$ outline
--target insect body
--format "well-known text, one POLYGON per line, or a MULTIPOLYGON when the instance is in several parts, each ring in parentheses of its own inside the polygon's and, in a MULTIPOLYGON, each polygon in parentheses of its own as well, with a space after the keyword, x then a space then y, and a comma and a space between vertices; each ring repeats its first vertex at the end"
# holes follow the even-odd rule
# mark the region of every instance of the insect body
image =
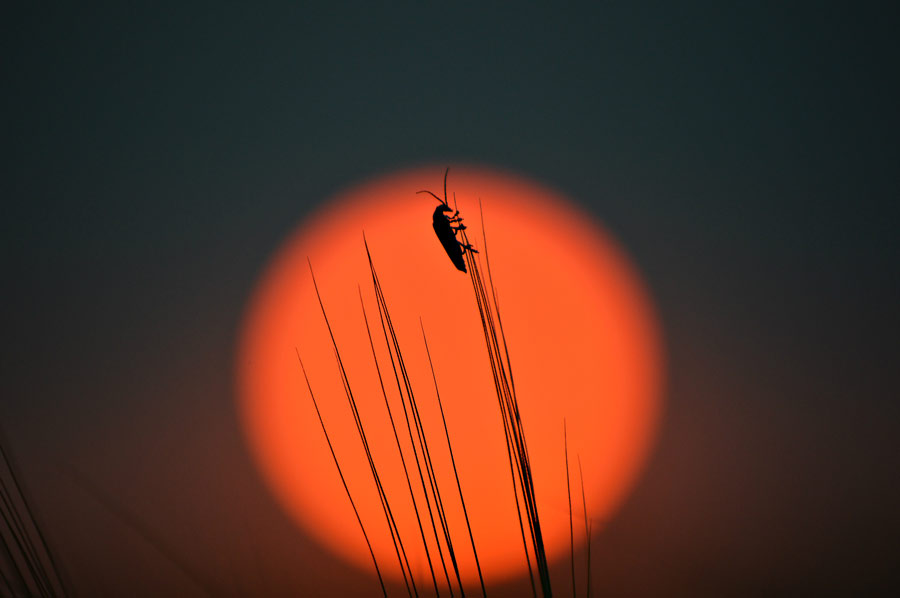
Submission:
MULTIPOLYGON (((433 228, 438 238, 446 252, 457 269, 466 273, 466 267, 463 254, 463 248, 466 246, 457 241, 455 236, 457 231, 463 229, 452 226, 454 221, 459 222, 458 211, 452 218, 446 215, 453 210, 444 204, 437 206, 433 214, 433 228)), ((460 228, 465 226, 459 224, 460 228)))
POLYGON ((470 243, 457 240, 456 235, 461 232, 466 230, 466 226, 462 223, 462 219, 459 215, 459 210, 455 211, 448 206, 446 185, 449 169, 446 169, 444 177, 444 200, 430 191, 424 190, 416 193, 428 193, 440 202, 433 212, 433 228, 441 244, 456 268, 463 272, 467 272, 464 257, 464 252, 469 251, 473 253, 477 253, 470 243), (452 216, 447 215, 452 212, 452 216))

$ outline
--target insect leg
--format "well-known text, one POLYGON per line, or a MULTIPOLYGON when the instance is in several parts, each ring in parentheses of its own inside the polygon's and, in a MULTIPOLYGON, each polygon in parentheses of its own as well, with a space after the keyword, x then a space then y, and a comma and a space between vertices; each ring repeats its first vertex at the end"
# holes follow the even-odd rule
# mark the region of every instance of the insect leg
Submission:
POLYGON ((479 253, 472 245, 468 243, 464 243, 460 241, 457 241, 463 250, 464 251, 469 251, 473 253, 479 253))

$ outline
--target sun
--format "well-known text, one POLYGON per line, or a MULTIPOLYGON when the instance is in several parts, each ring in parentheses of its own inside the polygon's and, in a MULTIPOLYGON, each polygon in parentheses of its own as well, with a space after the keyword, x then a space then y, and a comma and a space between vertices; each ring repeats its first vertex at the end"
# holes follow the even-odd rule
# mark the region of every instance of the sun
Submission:
MULTIPOLYGON (((297 359, 299 350, 347 482, 384 576, 401 580, 401 571, 389 530, 343 388, 331 342, 312 283, 312 266, 372 451, 416 578, 430 583, 424 545, 434 554, 439 550, 429 532, 423 543, 385 403, 401 409, 379 320, 363 238, 370 248, 427 431, 439 484, 446 497, 449 526, 464 583, 475 583, 477 574, 462 514, 420 326, 424 327, 478 555, 486 581, 496 582, 527 573, 499 410, 471 280, 455 268, 433 232, 430 219, 437 201, 416 191, 429 188, 441 195, 443 166, 394 172, 339 193, 294 230, 272 257, 252 293, 242 325, 236 362, 238 406, 250 448, 264 479, 283 508, 300 527, 334 553, 361 568, 372 570, 372 560, 328 449, 297 359), (383 392, 362 313, 365 306, 385 387, 383 392)), ((579 498, 574 505, 577 529, 583 529, 577 458, 583 466, 587 513, 596 533, 627 496, 644 464, 658 427, 662 401, 663 359, 659 327, 646 287, 623 249, 597 221, 559 194, 527 178, 484 168, 451 166, 448 186, 481 259, 489 257, 531 460, 538 509, 549 559, 569 555, 569 516, 562 427, 566 421, 572 482, 579 498)))

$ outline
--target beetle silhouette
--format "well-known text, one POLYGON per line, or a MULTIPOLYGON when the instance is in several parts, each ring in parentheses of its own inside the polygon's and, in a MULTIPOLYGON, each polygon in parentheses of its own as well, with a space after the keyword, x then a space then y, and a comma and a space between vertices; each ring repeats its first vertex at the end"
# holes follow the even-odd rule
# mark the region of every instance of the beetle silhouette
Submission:
POLYGON ((439 201, 440 205, 435 208, 432 218, 433 228, 441 244, 456 268, 460 271, 467 272, 464 256, 465 250, 474 253, 478 253, 471 244, 457 240, 456 235, 461 232, 466 230, 466 226, 462 222, 463 218, 459 217, 459 210, 450 209, 447 199, 447 178, 450 168, 446 168, 444 178, 444 198, 442 199, 432 192, 427 190, 421 190, 416 193, 427 193, 439 201), (453 212, 453 216, 447 216, 449 212, 453 212))

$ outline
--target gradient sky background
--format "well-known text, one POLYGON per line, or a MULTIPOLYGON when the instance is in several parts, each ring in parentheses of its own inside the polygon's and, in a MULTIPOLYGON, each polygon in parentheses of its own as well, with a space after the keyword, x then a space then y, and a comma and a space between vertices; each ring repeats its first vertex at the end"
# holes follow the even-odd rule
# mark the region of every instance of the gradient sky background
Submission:
POLYGON ((898 586, 900 477, 898 473, 898 168, 897 17, 890 4, 842 7, 816 3, 603 3, 588 12, 571 9, 471 11, 421 7, 402 11, 282 9, 193 4, 143 10, 118 4, 102 8, 30 6, 2 17, 3 127, 2 339, 0 424, 72 584, 82 595, 202 595, 198 582, 219 593, 369 596, 378 583, 348 569, 302 536, 278 509, 250 462, 236 415, 232 384, 235 341, 245 301, 269 254, 318 201, 368 177, 411 165, 465 162, 497 166, 537 179, 579 201, 605 223, 630 252, 655 296, 664 329, 669 366, 666 416, 647 470, 622 510, 594 540, 595 585, 607 595, 732 595, 845 593, 898 586), (144 532, 135 531, 119 508, 137 517, 144 532))

